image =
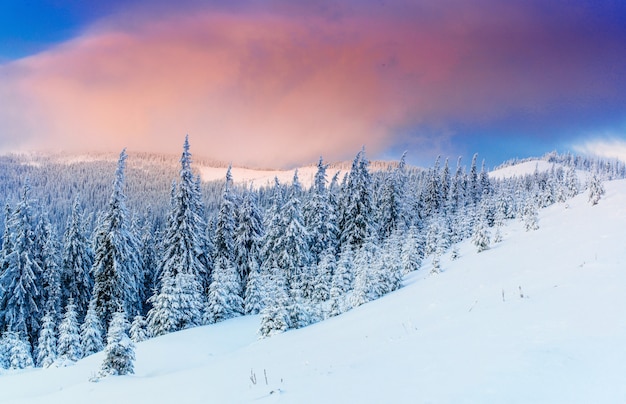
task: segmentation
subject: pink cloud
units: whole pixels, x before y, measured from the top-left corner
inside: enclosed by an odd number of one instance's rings
[[[322,153],[328,160],[351,157],[364,143],[374,154],[397,142],[397,128],[423,124],[441,128],[440,136],[447,132],[446,123],[450,120],[479,123],[497,119],[512,109],[540,109],[564,99],[592,94],[605,96],[612,91],[610,84],[589,86],[589,57],[604,56],[615,47],[594,48],[593,37],[575,49],[567,46],[572,39],[540,19],[532,8],[492,4],[496,9],[489,13],[458,4],[455,11],[431,6],[413,7],[408,3],[390,12],[351,14],[348,8],[337,18],[297,13],[271,15],[258,10],[251,12],[218,12],[202,9],[152,19],[129,15],[100,23],[80,37],[34,56],[0,67],[0,95],[13,106],[0,114],[6,147],[118,150],[125,146],[137,150],[177,152],[184,134],[188,132],[197,154],[250,165],[287,165],[313,161]]]

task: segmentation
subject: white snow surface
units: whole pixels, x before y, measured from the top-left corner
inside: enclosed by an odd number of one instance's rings
[[[99,370],[103,353],[93,355],[69,367],[4,372],[0,377],[0,401],[4,403],[207,403],[347,403],[626,403],[626,180],[606,183],[606,194],[597,206],[588,205],[585,193],[566,203],[554,205],[540,212],[539,231],[525,232],[521,223],[513,220],[503,230],[503,241],[478,254],[469,241],[460,245],[460,259],[451,262],[448,254],[441,259],[443,273],[429,276],[429,258],[420,270],[407,276],[401,289],[378,300],[318,324],[265,339],[258,340],[259,316],[245,317],[162,336],[137,344],[134,376],[109,376],[96,383],[87,380]]]
[[[231,174],[233,178],[233,182],[239,184],[246,184],[256,188],[264,186],[273,186],[276,177],[281,184],[291,184],[293,180],[296,169],[288,170],[273,170],[269,169],[265,170],[236,167],[231,167]],[[227,169],[223,168],[214,167],[199,165],[198,170],[203,181],[209,181],[224,180]],[[313,184],[315,175],[318,169],[316,165],[297,168],[299,181],[303,187],[308,188]],[[335,168],[328,168],[326,173],[328,181],[338,172],[343,171]]]
[[[537,170],[539,172],[543,172],[550,171],[554,164],[543,160],[537,159],[527,161],[497,169],[490,172],[489,176],[494,179],[500,179],[516,177],[520,177],[532,174]]]

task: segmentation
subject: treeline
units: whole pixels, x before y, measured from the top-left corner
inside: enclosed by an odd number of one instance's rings
[[[240,315],[260,314],[259,334],[263,337],[301,327],[344,312],[400,288],[403,275],[420,268],[423,260],[430,256],[434,273],[442,270],[439,258],[449,249],[456,258],[458,243],[470,237],[480,252],[501,239],[500,228],[506,219],[523,219],[527,231],[538,228],[537,209],[575,196],[587,186],[580,183],[580,168],[590,169],[590,189],[596,203],[602,192],[599,178],[624,178],[623,167],[603,161],[588,165],[585,159],[551,156],[555,163],[549,171],[500,180],[491,179],[483,166],[479,171],[475,154],[467,171],[459,158],[454,168],[438,159],[433,167],[424,170],[406,166],[405,159],[373,173],[364,150],[358,153],[345,176],[328,178],[325,163],[320,159],[312,187],[304,190],[296,173],[291,183],[256,189],[234,186],[229,167],[223,183],[207,186],[193,170],[189,142],[185,140],[177,178],[150,201],[154,187],[139,183],[127,187],[126,152],[122,152],[116,165],[105,169],[115,173],[112,187],[106,187],[108,201],[93,201],[103,189],[101,172],[80,185],[80,194],[55,181],[54,193],[33,198],[30,183],[44,181],[30,168],[21,168],[29,179],[22,184],[19,200],[5,206],[0,268],[0,368],[65,365],[104,348],[104,335],[114,335],[118,343],[126,332],[136,341],[191,327],[218,322]],[[57,202],[67,205],[68,193],[73,195],[68,214],[49,214]],[[133,192],[141,194],[140,214],[132,214],[128,208]],[[8,178],[3,187],[14,189],[16,181]],[[139,170],[146,179],[154,172]]]

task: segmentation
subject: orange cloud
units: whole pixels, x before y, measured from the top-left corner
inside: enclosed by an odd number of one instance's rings
[[[541,108],[564,97],[575,97],[587,87],[571,83],[589,70],[577,67],[586,56],[564,48],[557,56],[550,54],[569,39],[554,37],[554,28],[536,21],[534,13],[524,8],[493,5],[497,12],[487,14],[465,6],[451,14],[439,8],[413,8],[407,4],[391,13],[345,13],[339,18],[304,13],[270,14],[257,10],[253,12],[219,12],[203,9],[156,18],[120,18],[102,22],[77,38],[45,52],[0,67],[0,96],[10,107],[0,112],[0,137],[5,147],[118,150],[126,146],[133,150],[177,152],[184,134],[189,133],[196,154],[256,166],[283,166],[314,161],[322,153],[328,160],[348,158],[364,144],[375,154],[396,143],[399,129],[422,124],[440,128],[439,135],[450,132],[446,127],[448,120],[480,123],[499,118],[511,109]],[[606,94],[609,84],[590,91]],[[563,68],[562,60],[575,66]],[[588,51],[591,43],[582,45]]]

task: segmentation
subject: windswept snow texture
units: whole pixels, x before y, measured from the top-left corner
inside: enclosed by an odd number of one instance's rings
[[[598,205],[590,206],[585,192],[566,204],[556,204],[540,212],[538,231],[525,232],[521,222],[510,222],[503,230],[503,241],[478,254],[469,240],[460,245],[460,259],[450,262],[449,253],[441,258],[442,273],[430,276],[429,263],[406,278],[403,289],[327,321],[258,341],[259,316],[241,317],[213,325],[177,332],[137,344],[134,375],[105,378],[96,383],[87,381],[100,368],[102,353],[93,355],[69,367],[6,372],[0,376],[0,400],[4,403],[104,403],[151,402],[206,403],[276,402],[289,403],[476,403],[609,403],[626,402],[626,180],[606,183],[606,192]]]

